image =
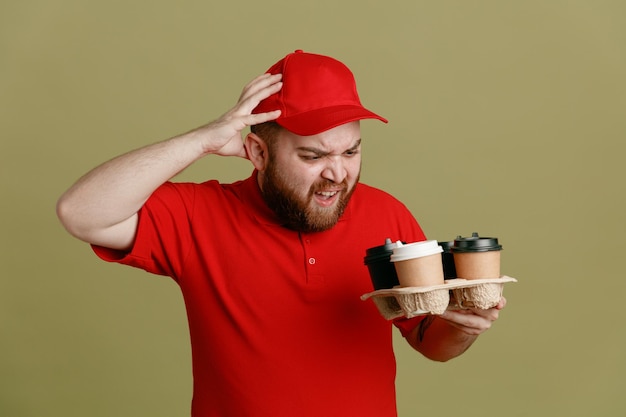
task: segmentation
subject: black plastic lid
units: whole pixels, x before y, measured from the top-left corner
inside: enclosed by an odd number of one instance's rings
[[[366,255],[364,258],[364,262],[366,263],[378,260],[384,259],[388,259],[391,255],[395,246],[395,245],[390,238],[387,238],[384,245],[373,247],[366,250]]]
[[[454,241],[448,241],[442,242],[438,241],[438,245],[442,247],[444,253],[449,253],[454,245]]]
[[[502,245],[498,244],[498,239],[493,237],[479,237],[478,233],[474,232],[471,237],[463,237],[459,236],[454,240],[454,244],[450,251],[456,253],[477,252],[494,251],[502,250]]]

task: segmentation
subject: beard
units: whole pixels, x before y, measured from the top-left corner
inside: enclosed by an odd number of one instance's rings
[[[264,173],[261,185],[261,193],[266,203],[274,212],[283,225],[292,230],[306,233],[323,231],[332,228],[340,219],[354,191],[359,179],[358,175],[354,185],[350,188],[346,180],[339,184],[342,188],[337,197],[337,201],[332,207],[319,207],[314,202],[314,196],[316,192],[324,191],[332,188],[336,189],[337,184],[329,180],[323,180],[313,183],[305,197],[298,195],[296,188],[289,179],[287,175],[281,174],[275,163],[271,159]]]

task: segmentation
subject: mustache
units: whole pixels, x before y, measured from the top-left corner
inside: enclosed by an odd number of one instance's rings
[[[345,192],[348,188],[348,184],[345,179],[340,183],[336,183],[332,181],[328,180],[321,180],[314,183],[311,187],[311,194],[318,192],[333,191]]]

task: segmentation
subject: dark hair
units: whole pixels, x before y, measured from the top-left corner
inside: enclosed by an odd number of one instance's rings
[[[250,128],[251,132],[255,134],[265,141],[270,149],[274,146],[276,140],[280,132],[283,128],[277,123],[273,121],[269,121],[261,124],[253,125]]]

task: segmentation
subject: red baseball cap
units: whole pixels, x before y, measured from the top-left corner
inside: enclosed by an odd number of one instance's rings
[[[283,58],[266,71],[271,74],[281,73],[283,85],[280,91],[265,99],[254,109],[252,113],[262,113],[281,109],[281,116],[274,121],[293,133],[303,136],[314,135],[346,123],[363,119],[377,119],[387,124],[387,120],[362,106],[357,92],[355,79],[349,68],[337,60],[330,57],[296,50]]]

